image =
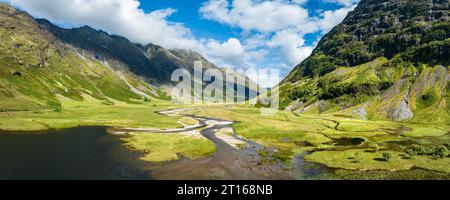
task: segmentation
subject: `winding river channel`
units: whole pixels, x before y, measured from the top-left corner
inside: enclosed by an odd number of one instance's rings
[[[161,115],[191,117],[199,121],[199,125],[186,127],[179,129],[164,130],[128,129],[110,129],[109,132],[123,133],[137,131],[143,134],[160,133],[172,134],[198,130],[202,136],[211,141],[215,144],[217,150],[213,156],[206,158],[193,160],[184,158],[160,164],[154,164],[147,167],[154,177],[158,179],[231,179],[236,180],[240,179],[244,180],[249,179],[292,179],[293,175],[291,170],[286,168],[283,163],[273,158],[267,157],[263,158],[259,156],[259,151],[272,151],[254,142],[242,138],[233,133],[231,140],[244,144],[244,148],[238,148],[228,142],[227,139],[221,138],[216,135],[217,132],[224,129],[232,130],[232,126],[234,122],[218,119],[192,116],[179,114],[187,109],[179,109],[160,112]]]
[[[122,180],[175,179],[224,179],[243,180],[250,179],[254,180],[263,179],[327,179],[334,176],[336,170],[317,164],[305,162],[304,157],[309,152],[304,152],[296,156],[293,163],[290,167],[278,160],[271,157],[271,152],[276,151],[240,137],[234,133],[228,139],[218,136],[217,132],[224,129],[232,130],[234,122],[218,119],[198,117],[178,114],[184,110],[170,110],[159,113],[163,115],[191,117],[199,121],[198,125],[177,129],[166,130],[146,129],[122,129],[107,127],[81,127],[62,130],[54,130],[40,133],[0,132],[0,180],[13,179],[24,179],[77,180],[81,179]],[[210,157],[194,160],[183,158],[179,160],[162,163],[152,163],[139,160],[143,153],[131,150],[124,146],[122,139],[128,137],[127,133],[137,131],[143,134],[162,133],[170,134],[191,131],[197,131],[204,137],[213,142],[217,148],[216,153]],[[390,172],[370,172],[372,176],[378,178],[411,179],[427,179],[442,178],[442,174],[431,173],[426,171],[417,169],[400,173]],[[367,173],[341,170],[342,175],[336,179],[348,178],[359,179],[367,177]],[[238,148],[230,140],[245,144]],[[261,157],[259,151],[269,152],[267,156]]]

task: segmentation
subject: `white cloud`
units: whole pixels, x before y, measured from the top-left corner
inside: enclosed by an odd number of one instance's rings
[[[300,24],[305,22],[308,17],[308,13],[307,10],[289,2],[283,1],[265,1],[243,0],[234,0],[231,5],[227,0],[212,0],[207,2],[200,8],[200,12],[204,18],[217,21],[221,23],[241,28],[247,31],[254,30],[261,32],[272,32]]]
[[[169,22],[166,18],[177,11],[169,8],[148,13],[139,8],[140,3],[136,0],[41,0],[8,0],[11,4],[25,10],[36,17],[45,18],[60,24],[69,24],[73,26],[77,26],[88,25],[95,28],[104,30],[111,33],[125,36],[134,42],[146,44],[151,42],[159,44],[169,48],[193,48],[197,46],[197,42],[191,34],[190,30],[181,24]]]
[[[346,6],[350,6],[359,2],[361,0],[325,0],[323,1],[334,3],[340,4]]]
[[[313,47],[309,46],[304,46],[305,41],[302,35],[295,31],[291,30],[284,30],[276,33],[268,44],[271,47],[279,48],[281,51],[283,56],[289,65],[295,65],[305,59],[312,53]]]
[[[231,38],[226,41],[222,43],[220,43],[214,40],[210,40],[206,43],[205,48],[206,48],[205,52],[207,52],[207,55],[216,59],[220,59],[225,64],[240,65],[244,63],[245,51],[239,40],[235,38]]]
[[[310,0],[292,0],[292,2],[297,4],[301,5],[309,1]]]
[[[254,58],[250,55],[267,55],[270,50],[272,55],[277,54],[282,58],[280,65],[297,65],[311,54],[315,44],[309,45],[305,45],[304,36],[309,33],[314,33],[321,32],[322,34],[326,33],[343,20],[349,11],[354,9],[356,0],[323,0],[343,4],[344,7],[336,10],[322,11],[320,16],[310,16],[307,10],[301,6],[309,0],[277,0],[271,1],[249,0],[210,0],[203,4],[199,11],[203,18],[216,21],[222,24],[238,28],[243,31],[243,46],[246,51],[247,57]],[[265,54],[256,54],[253,52],[262,48],[265,49]],[[260,58],[265,56],[258,56]]]
[[[321,11],[319,16],[311,16],[307,9],[303,7],[307,0],[210,0],[204,3],[198,10],[202,17],[237,29],[242,35],[234,36],[224,41],[219,41],[207,38],[196,38],[184,24],[172,22],[167,18],[178,11],[171,8],[147,12],[139,8],[139,0],[3,0],[8,2],[28,12],[34,16],[48,19],[53,22],[70,26],[77,26],[88,25],[97,29],[101,29],[110,33],[124,36],[135,42],[144,44],[153,43],[169,48],[183,48],[196,50],[214,63],[220,66],[253,67],[271,67],[278,66],[287,72],[289,67],[296,65],[311,54],[315,44],[305,44],[304,36],[309,33],[326,33],[343,20],[349,11],[353,10],[355,5],[359,0],[321,0],[343,5],[342,9],[325,11]]]
[[[329,31],[338,24],[343,21],[346,16],[347,16],[348,12],[353,11],[356,6],[355,4],[354,6],[346,7],[337,10],[331,11],[326,11],[323,13],[323,17],[321,21],[320,19],[319,25],[321,30],[326,33],[327,32]]]
[[[204,18],[214,20],[221,23],[226,24],[233,24],[233,20],[232,20],[228,9],[230,5],[228,1],[229,0],[215,0],[213,1],[209,1],[203,4],[203,5],[199,10],[202,15]]]
[[[47,19],[58,24],[64,24],[73,27],[87,25],[97,29],[101,29],[110,33],[124,36],[134,42],[143,44],[154,43],[169,48],[178,48],[193,49],[204,55],[209,59],[221,65],[235,65],[244,63],[245,51],[238,39],[232,38],[222,43],[218,41],[210,39],[199,39],[194,37],[191,33],[190,29],[186,28],[183,24],[171,22],[167,18],[177,11],[171,8],[147,12],[139,8],[140,4],[138,0],[35,0],[5,0],[9,3],[26,11],[35,17]]]

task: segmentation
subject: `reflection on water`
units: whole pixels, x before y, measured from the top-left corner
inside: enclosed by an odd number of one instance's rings
[[[295,178],[300,180],[304,180],[313,179],[326,172],[328,172],[329,169],[325,166],[317,163],[314,163],[306,162],[304,157],[310,154],[310,152],[303,152],[294,157],[294,162],[295,166],[294,168],[296,176]]]
[[[146,163],[139,160],[140,153],[128,149],[122,145],[121,137],[127,137],[108,134],[104,127],[81,127],[42,134],[25,134],[0,132],[0,180],[32,179],[69,180],[98,180],[146,180],[151,179],[150,170],[155,170],[152,163]],[[304,152],[295,157],[293,171],[294,177],[286,177],[286,172],[270,165],[255,167],[257,157],[247,157],[243,155],[254,155],[254,152],[231,150],[227,150],[228,146],[222,143],[210,132],[215,128],[210,128],[203,132],[207,138],[212,139],[219,148],[218,153],[211,158],[196,160],[185,160],[158,165],[160,170],[153,171],[156,177],[165,175],[161,171],[165,172],[172,177],[178,177],[184,179],[193,179],[198,178],[195,174],[206,174],[209,168],[228,167],[225,171],[240,176],[225,176],[226,179],[243,179],[247,178],[270,179],[288,179],[292,178],[304,180],[317,179],[349,179],[353,180],[370,179],[421,179],[441,179],[450,180],[449,174],[417,169],[397,172],[377,171],[371,171],[367,172],[347,170],[332,169],[320,164],[305,162],[304,157],[310,153]],[[340,141],[342,145],[360,143],[362,140],[349,140],[347,141]],[[250,166],[251,171],[241,166]],[[197,172],[192,174],[186,172]],[[266,175],[261,177],[261,173]],[[261,168],[266,170],[257,170]]]
[[[0,180],[9,179],[72,179],[107,179],[120,180],[151,179],[150,175],[140,167],[139,153],[133,152],[122,146],[120,137],[111,135],[106,133],[106,129],[102,127],[82,127],[52,132],[48,134],[34,134],[0,133]]]

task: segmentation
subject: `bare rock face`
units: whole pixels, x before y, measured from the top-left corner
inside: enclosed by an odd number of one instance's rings
[[[381,56],[391,59],[401,54],[403,60],[418,64],[422,63],[448,65],[450,61],[448,56],[450,47],[448,39],[450,35],[448,30],[450,14],[449,0],[361,0],[356,9],[348,14],[344,21],[323,37],[310,57],[306,59],[296,67],[292,73],[283,82],[296,82],[303,77],[313,77],[317,75],[321,76],[328,73],[341,66],[355,66],[369,62]]]
[[[315,49],[309,57],[301,62],[283,81],[280,86],[280,92],[284,105],[291,105],[290,109],[301,112],[312,108],[321,112],[340,112],[362,118],[403,121],[408,120],[420,122],[427,121],[450,123],[450,86],[448,82],[450,78],[450,15],[450,0],[361,0],[357,7],[347,15],[345,19],[322,38]],[[294,106],[298,100],[305,102],[312,106],[301,106],[295,110]]]
[[[298,99],[299,100],[297,100],[290,104],[290,106],[286,107],[285,110],[288,111],[294,111],[300,108],[304,105],[304,102],[303,102]]]
[[[366,108],[369,104],[367,103],[365,104],[361,107],[359,109],[353,110],[353,114],[358,115],[360,119],[366,120],[368,119],[367,115],[368,113],[366,109]]]
[[[391,116],[393,120],[397,121],[401,121],[408,120],[412,119],[414,116],[413,112],[410,109],[406,101],[402,101],[397,109],[393,111],[392,116]]]

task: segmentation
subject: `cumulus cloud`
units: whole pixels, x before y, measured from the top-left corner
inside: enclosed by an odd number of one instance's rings
[[[344,5],[341,9],[333,10],[323,11],[320,16],[310,16],[307,10],[301,6],[309,0],[277,0],[271,1],[249,0],[209,0],[203,4],[199,11],[203,18],[211,20],[243,30],[244,49],[248,51],[261,48],[269,48],[278,53],[283,59],[281,65],[287,64],[292,66],[298,64],[310,55],[315,45],[306,45],[303,37],[307,34],[320,32],[323,34],[329,31],[344,19],[348,12],[354,9],[356,0],[323,0]]]
[[[307,2],[309,0],[292,0],[292,2],[297,4],[301,5]]]
[[[153,43],[169,48],[183,48],[196,50],[214,63],[221,66],[252,67],[269,67],[279,66],[288,72],[290,66],[296,65],[309,56],[314,48],[314,44],[306,44],[304,36],[310,33],[319,33],[324,34],[344,19],[347,13],[353,9],[358,0],[320,0],[342,5],[342,8],[336,10],[320,11],[320,15],[312,16],[305,7],[307,0],[208,0],[198,9],[202,18],[217,22],[234,28],[239,34],[223,41],[219,41],[208,38],[196,38],[187,26],[167,19],[178,10],[169,8],[147,12],[141,9],[139,0],[4,0],[0,1],[5,1],[28,12],[36,17],[48,19],[53,22],[73,27],[87,25],[97,29],[101,29],[110,33],[124,36],[131,40],[142,44]]]
[[[277,47],[280,49],[283,56],[289,65],[296,65],[300,61],[306,59],[311,53],[313,49],[311,46],[304,46],[305,41],[302,36],[297,32],[293,30],[284,30],[276,33],[268,44],[271,47]]]
[[[289,2],[281,1],[265,1],[243,0],[234,0],[231,5],[227,0],[213,0],[202,4],[204,5],[200,8],[200,12],[204,18],[217,21],[221,23],[242,28],[247,31],[254,30],[261,32],[271,32],[283,29],[288,27],[297,25],[305,22],[308,17],[308,13],[307,10]]]
[[[48,19],[54,23],[67,25],[73,27],[87,25],[97,29],[101,29],[110,33],[124,36],[134,42],[144,44],[153,43],[172,49],[176,48],[191,49],[195,50],[204,55],[209,59],[221,65],[236,65],[244,63],[245,51],[238,39],[231,37],[228,41],[222,42],[210,39],[200,39],[193,36],[190,30],[182,24],[169,21],[167,18],[178,10],[170,8],[146,12],[139,8],[140,4],[139,0],[31,0],[3,0],[26,11],[35,17]]]
[[[236,65],[240,65],[244,62],[245,52],[245,51],[241,44],[239,40],[235,38],[231,38],[226,41],[222,43],[220,43],[214,40],[211,40],[206,43],[206,48],[209,50],[208,55],[215,57],[220,59],[225,63]]]
[[[136,0],[35,0],[8,0],[11,4],[25,10],[36,17],[45,18],[60,24],[69,24],[75,26],[88,25],[111,33],[125,36],[135,42],[146,44],[151,42],[160,44],[169,48],[193,48],[197,45],[197,41],[191,35],[190,30],[186,28],[181,24],[169,22],[166,18],[177,11],[170,8],[147,13],[139,8],[140,3]]]
[[[323,14],[323,18],[319,22],[320,29],[325,33],[329,31],[338,24],[344,20],[348,13],[349,12],[355,9],[356,5],[352,5],[354,6],[346,7],[337,10],[331,11],[325,11]]]
[[[350,6],[359,2],[361,0],[324,0],[327,2],[335,3],[340,4],[346,6]]]

